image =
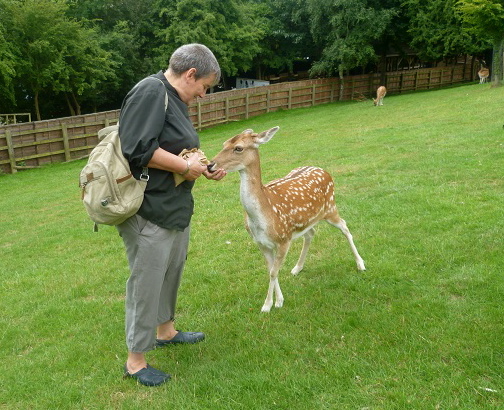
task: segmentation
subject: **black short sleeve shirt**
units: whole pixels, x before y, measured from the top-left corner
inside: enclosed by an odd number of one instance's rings
[[[141,81],[126,95],[122,105],[119,121],[119,132],[123,154],[129,162],[133,175],[138,179],[143,167],[149,163],[155,150],[160,147],[167,151],[177,155],[184,149],[199,148],[200,144],[198,135],[189,117],[188,107],[180,98],[177,92],[168,82],[161,71]],[[149,179],[145,193],[144,200],[138,214],[148,220],[164,228],[182,231],[189,225],[194,207],[194,202],[191,191],[194,185],[194,181],[186,181],[175,187],[173,172],[149,168]],[[165,112],[165,97],[168,93],[168,107]]]

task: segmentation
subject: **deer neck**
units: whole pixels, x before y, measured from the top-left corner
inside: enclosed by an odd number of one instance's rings
[[[265,189],[262,183],[260,163],[258,161],[250,165],[246,168],[239,171],[240,179],[240,197],[243,207],[250,218],[256,220],[264,215],[265,204],[267,203],[267,197],[265,193]]]

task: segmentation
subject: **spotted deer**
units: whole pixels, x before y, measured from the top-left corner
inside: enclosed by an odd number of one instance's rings
[[[331,175],[319,167],[307,166],[294,169],[285,177],[271,181],[265,185],[262,184],[259,151],[259,146],[270,141],[280,127],[275,127],[257,134],[248,129],[224,142],[223,149],[213,158],[208,170],[222,168],[229,172],[238,171],[240,176],[240,198],[246,214],[246,228],[264,255],[270,278],[267,295],[261,312],[269,312],[273,304],[273,299],[275,295],[275,307],[283,307],[284,298],[278,280],[278,274],[289,249],[292,240],[303,236],[303,246],[298,260],[291,272],[294,276],[302,270],[310,244],[315,233],[314,227],[320,220],[325,220],[342,231],[349,243],[357,264],[357,269],[361,271],[365,270],[364,262],[358,252],[346,223],[339,215],[334,200],[334,185]]]
[[[486,82],[489,76],[489,69],[484,66],[481,63],[480,69],[478,72],[478,74],[480,81],[479,83],[482,84]]]
[[[383,105],[383,100],[387,92],[386,87],[384,86],[379,86],[377,90],[377,98],[372,100],[375,106],[379,106]]]

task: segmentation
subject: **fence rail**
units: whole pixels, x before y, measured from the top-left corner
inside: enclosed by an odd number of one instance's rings
[[[345,77],[342,83],[338,78],[306,80],[245,89],[227,91],[208,95],[202,100],[189,105],[190,117],[195,127],[199,130],[227,122],[240,120],[281,109],[291,109],[319,105],[339,100],[366,99],[374,95],[376,89],[382,82],[382,78],[378,73]],[[57,119],[0,126],[0,173],[14,173],[22,169],[38,167],[47,163],[67,161],[85,158],[98,142],[97,133],[100,128],[117,123],[119,115],[119,110]],[[438,88],[473,81],[476,75],[474,65],[467,62],[449,67],[443,67],[386,73],[385,82],[389,95],[399,93]]]
[[[11,114],[0,114],[0,125],[15,124],[19,122],[31,122],[31,113],[13,113]],[[25,118],[25,121],[20,120]]]

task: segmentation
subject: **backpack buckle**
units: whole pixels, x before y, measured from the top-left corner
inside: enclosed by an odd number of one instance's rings
[[[148,168],[143,168],[142,172],[139,178],[142,181],[148,182],[149,181]]]

